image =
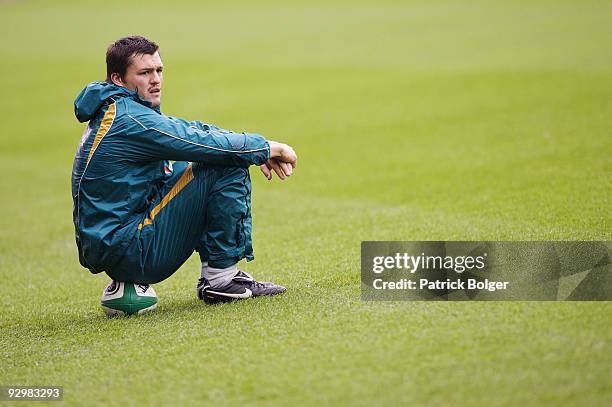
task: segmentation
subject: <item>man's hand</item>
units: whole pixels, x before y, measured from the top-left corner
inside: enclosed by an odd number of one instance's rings
[[[269,141],[270,149],[270,159],[264,164],[260,166],[261,171],[268,180],[272,180],[272,171],[274,171],[281,180],[283,180],[292,174],[293,170],[296,166],[297,160],[297,156],[294,150],[288,145],[272,141]]]

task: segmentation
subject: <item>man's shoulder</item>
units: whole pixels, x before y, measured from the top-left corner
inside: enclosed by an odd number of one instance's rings
[[[130,98],[121,98],[116,100],[117,106],[117,118],[124,123],[127,124],[131,123],[143,128],[148,128],[153,127],[163,121],[165,117],[150,107],[145,106]]]

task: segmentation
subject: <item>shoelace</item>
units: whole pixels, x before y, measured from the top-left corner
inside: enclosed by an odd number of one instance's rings
[[[251,284],[251,286],[254,286],[260,288],[265,288],[266,286],[266,285],[260,282],[253,280]]]

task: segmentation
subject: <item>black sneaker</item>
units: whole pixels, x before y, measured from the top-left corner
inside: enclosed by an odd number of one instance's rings
[[[216,287],[212,288],[209,283],[205,278],[200,278],[197,285],[197,291],[198,297],[208,303],[212,304],[220,302],[225,302],[253,297],[278,294],[286,291],[285,287],[269,282],[256,282],[251,275],[240,270],[228,283],[220,287]]]

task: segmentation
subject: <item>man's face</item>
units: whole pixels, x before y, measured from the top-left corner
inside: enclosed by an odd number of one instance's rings
[[[152,103],[153,107],[159,106],[161,102],[161,90],[163,79],[163,65],[159,53],[155,52],[154,54],[138,54],[130,56],[130,63],[123,78],[117,74],[113,74],[111,78],[115,84],[137,92],[141,98]]]

